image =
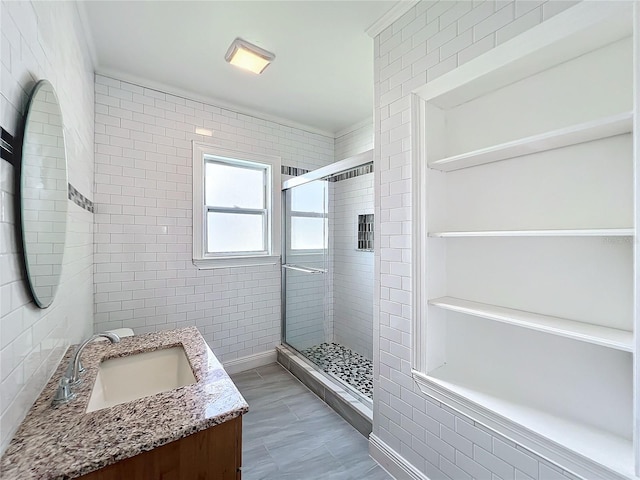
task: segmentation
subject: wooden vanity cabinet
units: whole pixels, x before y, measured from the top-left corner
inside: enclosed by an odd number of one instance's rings
[[[105,467],[80,477],[83,480],[160,480],[237,480],[241,479],[242,423],[241,416],[210,428]]]

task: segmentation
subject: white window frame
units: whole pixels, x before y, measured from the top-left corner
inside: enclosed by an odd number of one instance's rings
[[[280,192],[281,176],[281,162],[280,157],[249,152],[234,150],[215,145],[193,141],[193,264],[199,269],[225,268],[280,263],[280,244],[281,196]],[[206,239],[206,214],[212,209],[205,206],[205,157],[217,157],[223,162],[238,166],[254,164],[267,165],[270,181],[266,181],[266,204],[265,251],[253,253],[233,252],[221,254],[206,254]],[[214,211],[225,211],[232,212],[234,209],[214,208]]]

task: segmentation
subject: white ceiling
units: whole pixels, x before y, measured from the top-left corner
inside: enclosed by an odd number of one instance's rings
[[[322,1],[237,1],[90,1],[81,3],[88,29],[94,41],[96,71],[151,86],[168,88],[172,92],[204,98],[223,106],[237,106],[244,111],[264,114],[315,130],[333,134],[371,117],[373,110],[373,40],[364,31],[396,4],[396,0]],[[276,54],[276,60],[259,76],[233,67],[225,62],[224,56],[230,44],[238,36]]]

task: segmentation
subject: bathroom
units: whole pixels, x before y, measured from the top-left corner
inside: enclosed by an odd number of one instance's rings
[[[0,161],[0,271],[1,453],[5,452],[28,412],[59,365],[68,347],[100,331],[130,327],[137,335],[195,326],[249,403],[245,428],[266,403],[247,386],[279,362],[307,385],[290,388],[311,402],[307,388],[351,421],[353,434],[345,434],[360,450],[364,473],[347,473],[348,460],[336,459],[336,470],[325,464],[325,478],[466,478],[637,478],[639,472],[628,465],[639,448],[631,448],[624,461],[583,460],[602,447],[566,445],[546,430],[530,436],[521,421],[501,422],[508,414],[453,401],[465,393],[446,386],[449,377],[431,375],[429,389],[420,372],[429,373],[433,347],[422,358],[417,352],[441,334],[436,325],[414,323],[419,311],[440,308],[418,302],[416,277],[438,290],[438,282],[420,272],[421,253],[443,241],[420,233],[465,229],[444,225],[423,230],[418,218],[421,172],[417,167],[415,125],[421,121],[417,104],[424,98],[427,113],[433,105],[420,88],[448,75],[453,78],[463,67],[511,45],[524,52],[535,31],[551,37],[572,14],[588,25],[607,15],[585,11],[607,2],[509,0],[501,1],[434,0],[374,2],[366,16],[356,2],[292,2],[264,2],[262,18],[288,18],[313,13],[325,22],[319,35],[345,26],[347,16],[369,55],[363,64],[371,94],[362,116],[344,112],[343,125],[313,125],[285,116],[294,109],[283,100],[279,112],[241,107],[221,94],[191,92],[179,79],[172,83],[107,68],[108,59],[96,44],[107,39],[109,24],[129,33],[144,15],[142,4],[110,7],[109,3],[2,1],[0,11],[2,80],[0,126],[12,136],[18,135],[29,94],[37,80],[47,79],[54,85],[63,113],[70,193],[61,283],[50,308],[37,309],[29,294],[16,233],[15,167],[7,160]],[[306,217],[320,219],[326,235],[307,260],[291,250],[272,251],[273,263],[204,269],[194,267],[192,224],[194,142],[260,155],[280,157],[280,182],[290,182],[282,198],[282,229],[271,226],[283,245],[292,242],[286,195],[313,185],[323,194],[323,202]],[[634,329],[623,322],[606,328],[624,339],[610,354],[601,339],[590,342],[589,348],[607,351],[599,365],[623,366],[605,390],[620,390],[621,420],[603,414],[601,423],[616,423],[624,452],[636,437],[639,407],[628,399],[639,380],[630,371],[636,360],[627,334]],[[638,221],[630,217],[602,223],[607,230],[596,256],[621,266],[607,270],[621,296],[619,302],[631,311],[633,291],[625,282],[634,261],[632,228]],[[303,351],[328,343],[342,344],[371,362],[371,388],[363,390],[344,384],[332,373],[325,375]],[[297,318],[292,289],[302,285],[298,278],[312,279],[318,335],[309,341],[293,335]],[[467,230],[505,230],[596,229],[599,221],[588,224],[477,225]],[[340,247],[340,228],[357,237],[359,218],[373,236],[373,245]],[[276,58],[260,77],[233,72],[241,85],[264,79],[288,59],[274,47]],[[350,207],[335,199],[343,188],[358,183],[366,193]],[[248,478],[316,478],[310,473],[251,477],[252,454],[244,454],[242,476]],[[186,2],[168,2],[162,28],[168,30]],[[621,2],[635,8],[629,19],[635,50],[640,26],[637,2]],[[509,247],[520,241],[534,252],[546,238],[498,239]],[[469,238],[452,239],[450,251],[468,255]],[[476,333],[476,338],[507,336],[510,325]],[[171,59],[196,64],[204,59],[181,51]],[[428,297],[461,297],[481,303],[485,297],[443,292]],[[201,19],[217,2],[191,4]],[[539,313],[575,320],[580,317],[541,308]],[[317,170],[350,158],[348,169]],[[443,301],[444,308],[458,312],[470,306]],[[565,245],[563,251],[585,251],[594,234],[577,248]],[[638,113],[637,98],[619,108]],[[579,334],[568,333],[561,340],[572,346]],[[269,49],[268,38],[245,38]],[[453,319],[451,331],[465,326],[466,319]],[[218,47],[222,59],[233,37]],[[188,70],[180,64],[170,64],[174,73]],[[625,129],[616,138],[639,136]],[[638,67],[628,75],[638,84]],[[278,382],[290,374],[277,370]],[[324,404],[312,404],[325,416]],[[515,304],[511,309],[538,311]],[[281,262],[304,270],[282,268]],[[625,44],[616,55],[625,58]],[[548,352],[564,349],[554,343]],[[496,300],[483,302],[511,306]],[[574,401],[569,391],[563,399]]]

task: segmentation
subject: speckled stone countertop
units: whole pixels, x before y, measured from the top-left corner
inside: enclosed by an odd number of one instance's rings
[[[82,384],[75,388],[76,398],[69,403],[54,407],[51,403],[59,381],[75,348],[70,348],[54,374],[31,409],[0,461],[0,478],[5,479],[64,479],[75,478],[229,420],[247,412],[248,405],[194,326],[183,329],[166,331],[123,338],[118,345],[106,341],[89,343],[82,356],[82,362],[85,368]],[[89,413],[85,412],[100,362],[107,359],[171,347],[183,345],[197,382],[174,390]]]

